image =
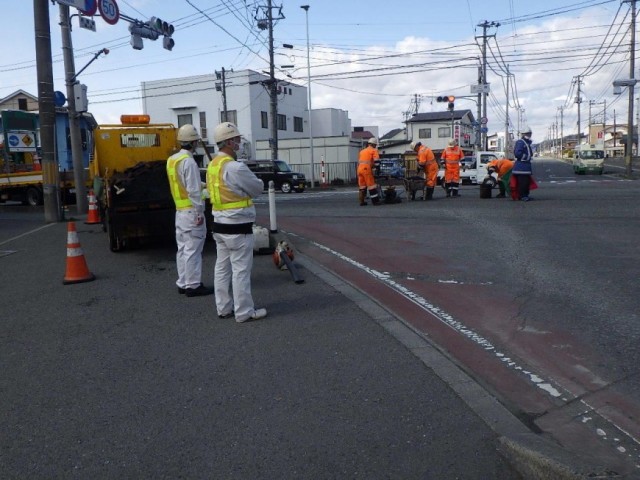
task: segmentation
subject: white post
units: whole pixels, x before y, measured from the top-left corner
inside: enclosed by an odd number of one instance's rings
[[[270,233],[277,233],[276,208],[275,191],[274,182],[269,180],[268,193],[269,204],[270,224]]]

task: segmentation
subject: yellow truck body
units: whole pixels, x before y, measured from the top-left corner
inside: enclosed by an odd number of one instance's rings
[[[175,207],[171,194],[166,173],[166,160],[180,148],[177,142],[177,128],[172,124],[150,124],[147,116],[122,116],[122,124],[99,125],[94,132],[94,156],[90,165],[90,171],[103,225],[109,236],[110,250],[116,251],[160,237],[171,238],[174,234]]]

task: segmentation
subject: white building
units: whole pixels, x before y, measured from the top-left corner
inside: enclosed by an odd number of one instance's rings
[[[210,74],[145,82],[141,85],[144,113],[150,115],[152,123],[172,123],[178,126],[190,123],[196,127],[207,144],[214,145],[213,130],[218,123],[225,120],[224,109],[226,96],[226,119],[237,125],[246,142],[240,156],[249,159],[270,158],[271,127],[270,122],[270,97],[268,89],[269,76],[250,70],[225,71],[223,86],[221,74]],[[307,109],[307,88],[278,78],[277,130],[279,151],[283,146],[290,147],[285,141],[296,140],[299,149],[307,151],[294,154],[292,158],[297,158],[302,164],[307,163],[310,167],[308,114]],[[312,110],[312,126],[314,139],[321,145],[324,137],[349,137],[351,133],[351,122],[346,111],[332,108]],[[258,142],[268,147],[257,149]]]

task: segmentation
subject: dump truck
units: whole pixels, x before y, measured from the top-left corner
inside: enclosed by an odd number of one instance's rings
[[[110,251],[117,252],[129,247],[141,245],[164,238],[172,238],[175,233],[175,205],[171,195],[166,169],[166,160],[179,150],[176,126],[168,123],[151,124],[149,115],[121,115],[121,124],[99,124],[94,133],[94,156],[89,167],[93,180],[93,188],[104,230],[108,234]]]

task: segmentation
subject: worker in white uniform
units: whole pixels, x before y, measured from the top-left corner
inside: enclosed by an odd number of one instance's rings
[[[208,295],[213,294],[213,289],[205,287],[201,282],[202,270],[202,253],[206,237],[206,227],[204,213],[205,204],[202,195],[202,185],[199,168],[193,156],[194,151],[200,138],[194,126],[187,123],[178,129],[177,139],[182,149],[167,160],[167,172],[172,195],[176,206],[175,225],[177,249],[176,260],[178,276],[176,283],[179,293],[190,297]]]
[[[213,215],[213,236],[216,242],[217,255],[215,267],[214,286],[217,312],[220,319],[235,316],[235,320],[240,323],[263,318],[268,314],[265,308],[255,308],[251,290],[251,277],[254,243],[253,226],[256,216],[256,211],[252,200],[263,192],[263,182],[242,162],[237,160],[237,155],[241,142],[241,134],[233,123],[223,122],[214,129],[214,139],[219,149],[219,154],[208,164],[206,177]]]

